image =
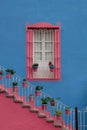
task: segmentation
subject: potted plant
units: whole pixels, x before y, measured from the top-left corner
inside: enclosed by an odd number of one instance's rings
[[[65,109],[65,113],[68,114],[72,113],[71,112],[71,107],[67,106]]]
[[[11,76],[12,75],[13,75],[17,72],[12,69],[10,69]]]
[[[3,70],[0,70],[0,80],[2,80],[3,72]]]
[[[42,103],[41,102],[42,106],[42,110],[47,110],[48,98],[47,96],[45,99],[45,97],[41,99]]]
[[[55,114],[58,120],[61,120],[62,118],[62,111],[58,110],[55,110]]]
[[[7,69],[5,70],[6,72],[6,78],[12,78],[10,77],[16,73],[17,72],[12,69]]]
[[[43,87],[41,86],[36,86],[35,90],[35,94],[36,96],[40,96],[41,95],[41,91],[39,91],[43,89]]]
[[[27,79],[25,78],[24,77],[22,84],[22,85],[25,89],[28,85]]]
[[[30,94],[29,96],[29,100],[32,104],[34,102],[34,98],[33,94]]]
[[[55,67],[51,61],[49,61],[49,64],[48,64],[51,72],[54,72],[55,68]]]
[[[12,82],[13,88],[13,92],[17,92],[18,90],[18,82]]]
[[[55,106],[56,104],[55,99],[53,98],[49,98],[50,104],[51,106]]]
[[[32,66],[33,71],[36,72],[38,68],[39,64],[38,63],[34,63]]]

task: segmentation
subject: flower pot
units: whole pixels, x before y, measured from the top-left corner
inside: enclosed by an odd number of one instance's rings
[[[51,101],[50,104],[51,106],[55,106],[57,104],[53,101]]]
[[[39,66],[32,66],[32,69],[35,73],[37,71],[38,67]]]
[[[14,86],[13,88],[13,92],[18,92],[18,86]]]
[[[42,106],[42,110],[47,110],[47,104],[43,104]]]
[[[55,70],[55,68],[50,68],[50,72],[54,72]]]
[[[35,95],[38,96],[42,95],[41,94],[41,91],[35,91]]]
[[[53,64],[52,66],[52,62],[49,66],[51,72],[54,72],[55,70],[55,66]]]
[[[37,72],[37,69],[39,68],[32,68],[33,72]]]
[[[62,120],[62,115],[56,115],[57,119],[58,120]]]
[[[34,96],[32,95],[29,96],[29,101],[32,102],[34,102]]]
[[[6,76],[6,78],[11,78],[11,74],[7,73]]]
[[[71,110],[70,109],[66,109],[65,112],[66,114],[70,114],[71,112]]]
[[[23,82],[22,85],[25,89],[28,85],[28,83],[27,82]]]
[[[2,80],[3,76],[1,74],[0,76],[0,80]]]

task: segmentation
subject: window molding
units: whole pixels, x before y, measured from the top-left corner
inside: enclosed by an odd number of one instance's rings
[[[26,76],[27,80],[46,80],[44,81],[48,80],[46,81],[53,80],[60,80],[61,78],[61,72],[60,57],[60,25],[55,26],[51,24],[43,22],[39,23],[32,25],[27,24],[26,27]],[[34,39],[33,41],[34,30],[37,29],[50,29],[54,30],[54,52],[53,50],[54,54],[54,66],[56,66],[54,74],[54,77],[52,78],[35,78],[34,79],[32,70],[33,58],[33,45]],[[46,53],[46,50],[45,51]]]

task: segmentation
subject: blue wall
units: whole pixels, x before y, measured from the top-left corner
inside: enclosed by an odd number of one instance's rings
[[[59,21],[61,24],[61,62],[62,76],[61,81],[55,82],[40,82],[40,84],[44,86],[45,91],[54,97],[61,96],[61,99],[64,103],[69,105],[73,107],[77,106],[81,108],[87,105],[87,52],[87,32],[86,34],[87,28],[87,1],[85,0],[53,0],[17,0],[19,1],[11,0],[1,0],[0,3],[0,64],[5,67],[8,68],[12,68],[17,71],[17,73],[21,76],[25,77],[26,59],[25,61],[26,52],[25,54],[26,46],[26,41],[25,24],[28,22],[32,23],[31,24],[39,22],[48,22],[53,24],[57,24]],[[38,82],[34,82],[35,85]]]

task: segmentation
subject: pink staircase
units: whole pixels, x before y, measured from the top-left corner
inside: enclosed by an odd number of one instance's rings
[[[4,74],[0,80],[0,118],[1,116],[0,125],[0,130],[41,130],[39,129],[44,130],[74,130],[74,129],[71,118],[73,116],[70,114],[65,114],[65,108],[64,103],[62,106],[61,102],[55,102],[56,105],[52,106],[51,106],[49,102],[46,106],[46,104],[42,104],[40,103],[41,99],[46,97],[48,96],[44,93],[43,92],[38,95],[36,95],[35,86],[31,86],[31,84],[25,80],[23,81],[24,80],[20,77],[16,75],[10,74],[10,77],[6,77],[8,73],[5,74],[5,69],[3,69]],[[57,111],[57,109],[62,110],[63,114],[59,120],[57,117],[58,116],[54,114],[56,108]],[[14,84],[17,86],[14,87],[13,83]],[[73,113],[75,111],[72,111],[72,115]],[[19,86],[16,85],[19,83]],[[11,70],[12,72],[14,71],[12,70]],[[2,68],[1,71],[2,73]]]
[[[31,111],[32,108],[33,110],[32,104],[29,105],[29,109],[27,108],[21,107],[21,104],[20,103],[24,100],[21,98],[19,103],[15,103],[17,102],[13,101],[13,97],[11,93],[11,89],[5,90],[3,86],[2,88],[3,85],[0,85],[0,91],[1,89],[0,96],[0,118],[1,116],[0,125],[0,129],[3,130],[41,130],[39,129],[44,130],[68,130],[64,128],[54,127],[53,123],[47,123],[46,121],[49,116],[49,113],[45,114],[47,115],[47,118],[42,118],[38,117],[38,113],[36,113],[37,112],[41,109],[40,108],[35,112],[35,111]],[[9,97],[8,95],[6,99],[5,93],[8,93]],[[26,107],[29,103],[24,103]],[[34,109],[36,110],[36,108]]]

